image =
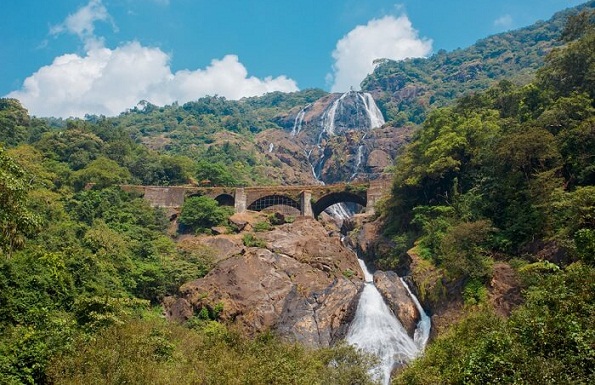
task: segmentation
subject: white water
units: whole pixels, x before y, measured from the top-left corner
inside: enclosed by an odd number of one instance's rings
[[[409,291],[421,315],[421,319],[415,332],[415,337],[412,339],[384,301],[381,295],[372,282],[373,278],[362,260],[358,260],[363,271],[365,279],[365,285],[360,297],[355,317],[351,324],[346,338],[348,343],[375,355],[379,358],[380,362],[370,373],[374,379],[388,385],[392,370],[396,364],[408,362],[420,355],[423,351],[429,335],[430,325],[429,319],[413,294]]]
[[[269,153],[273,152],[274,148],[274,144],[272,142],[271,144],[270,142],[268,151]]]
[[[293,136],[297,135],[301,131],[306,111],[311,105],[312,104],[308,104],[298,113],[294,121],[294,125],[291,134]]]
[[[356,161],[354,167],[353,172],[350,178],[350,180],[352,180],[356,177],[363,158],[363,153],[364,145],[359,145],[358,148],[356,156]]]
[[[371,94],[367,93],[358,93],[358,95],[362,101],[366,109],[367,114],[370,120],[370,128],[374,128],[381,127],[385,122],[384,118],[381,112],[377,106]]]
[[[324,132],[329,136],[335,135],[335,118],[337,109],[343,100],[349,93],[344,93],[336,100],[332,103],[330,107],[325,110],[321,118],[322,119],[321,123],[322,129],[321,133],[319,137],[318,143],[320,143],[321,137]]]
[[[363,93],[350,91],[343,94],[332,103],[324,112],[321,117],[320,124],[321,130],[318,136],[316,146],[321,149],[323,138],[335,135],[335,122],[337,110],[343,108],[343,101],[348,96],[354,94],[361,100],[366,114],[370,122],[370,128],[379,127],[385,123],[384,119],[373,98],[369,93]],[[325,155],[323,150],[318,160],[313,161],[311,158],[312,148],[308,151],[304,150],[306,156],[311,168],[313,176],[319,183],[324,184],[321,178],[321,174],[325,161]],[[350,209],[344,204],[336,204],[327,209],[332,216],[342,221],[353,215]],[[356,158],[351,176],[348,180],[354,180],[358,173],[364,157],[364,147],[361,143],[357,148]],[[294,121],[294,126],[292,130],[292,136],[300,132],[306,111],[311,105],[310,103],[299,112]],[[365,139],[367,133],[364,134],[360,141]]]
[[[429,338],[431,327],[431,321],[430,317],[426,314],[422,307],[417,298],[411,291],[409,287],[405,281],[401,277],[400,279],[403,284],[407,290],[414,303],[420,314],[420,320],[414,333],[414,341],[420,350],[420,354],[424,350],[426,345]]]

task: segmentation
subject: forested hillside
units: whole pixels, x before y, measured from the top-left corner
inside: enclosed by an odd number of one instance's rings
[[[391,198],[387,200],[385,210],[387,231],[402,251],[415,244],[413,252],[426,262],[426,269],[435,269],[442,275],[441,284],[432,286],[429,281],[419,283],[423,299],[429,303],[458,287],[467,307],[468,317],[430,347],[424,357],[403,373],[396,383],[404,384],[511,383],[592,383],[595,379],[595,153],[595,12],[585,12],[571,18],[563,34],[565,46],[555,49],[547,56],[545,67],[539,70],[535,81],[521,87],[505,80],[485,91],[459,99],[455,105],[432,112],[412,142],[397,160]],[[494,266],[503,263],[513,266],[522,281],[524,304],[507,319],[495,315],[488,301],[488,289],[492,284]]]
[[[379,60],[374,72],[362,81],[362,89],[373,94],[386,119],[396,125],[402,125],[408,122],[422,123],[431,109],[444,106],[466,94],[487,89],[496,81],[505,79],[516,84],[526,84],[532,80],[537,69],[541,67],[546,56],[554,47],[560,46],[560,39],[567,17],[577,11],[595,8],[595,2],[591,1],[578,7],[557,13],[550,20],[540,22],[528,27],[491,36],[480,40],[471,47],[459,49],[452,52],[440,51],[427,59],[423,58],[411,59],[401,61]]]

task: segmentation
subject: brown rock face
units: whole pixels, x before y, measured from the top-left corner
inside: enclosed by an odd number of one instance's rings
[[[420,314],[407,289],[396,273],[391,271],[378,271],[374,273],[374,283],[388,305],[406,330],[409,335],[413,338],[415,330],[420,319]]]
[[[327,346],[344,336],[347,327],[355,312],[359,293],[362,287],[361,273],[354,254],[342,246],[337,238],[329,238],[323,227],[316,220],[304,219],[291,224],[285,224],[267,233],[257,235],[267,242],[267,248],[245,248],[242,254],[221,261],[206,277],[183,285],[178,299],[169,299],[164,303],[166,314],[170,319],[185,320],[204,307],[212,309],[219,303],[224,306],[220,316],[223,321],[235,323],[249,333],[272,329],[287,339],[304,343],[313,346]]]
[[[376,150],[372,150],[368,156],[367,165],[371,170],[371,172],[376,173],[381,173],[388,166],[392,165],[392,160],[390,156],[384,151],[375,149]]]
[[[497,313],[506,317],[510,316],[511,311],[522,303],[523,299],[521,293],[521,283],[514,269],[509,265],[505,263],[496,263],[493,268],[493,275],[489,285],[489,298],[490,302]]]

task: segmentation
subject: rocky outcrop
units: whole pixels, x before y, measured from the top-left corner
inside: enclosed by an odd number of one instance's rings
[[[219,316],[222,321],[236,324],[250,334],[265,330],[273,330],[286,339],[297,341],[313,346],[327,346],[343,337],[356,309],[359,292],[363,286],[362,277],[355,255],[340,244],[339,238],[329,238],[325,229],[314,219],[301,218],[292,224],[284,224],[267,233],[256,233],[258,237],[267,243],[266,248],[243,248],[241,254],[230,257],[222,261],[205,277],[186,284],[180,288],[178,298],[169,298],[164,302],[166,317],[184,321],[204,308],[211,309],[223,306]]]
[[[457,322],[464,314],[463,310],[462,285],[462,281],[449,281],[445,278],[443,270],[438,268],[428,261],[419,256],[414,248],[408,251],[407,254],[410,261],[410,274],[406,279],[410,287],[426,311],[431,317],[432,326],[430,338],[433,339],[443,332],[447,330],[449,326]]]
[[[410,274],[409,268],[411,261],[408,255],[404,253],[400,255],[396,263],[392,256],[395,252],[395,243],[390,239],[386,237],[382,234],[382,224],[380,220],[376,220],[375,216],[367,214],[359,214],[350,218],[344,222],[342,231],[350,234],[348,239],[350,246],[357,251],[357,254],[371,266],[376,269],[385,270],[395,270],[399,276],[404,276]],[[390,256],[391,263],[387,264],[385,257]]]
[[[378,290],[381,294],[387,304],[406,330],[409,335],[413,338],[416,327],[421,317],[419,312],[409,292],[397,274],[392,271],[378,271],[374,273],[374,283]]]
[[[285,183],[304,183],[309,180],[315,180],[313,174],[326,183],[332,183],[359,179],[374,179],[383,173],[386,167],[391,165],[399,149],[411,139],[414,130],[412,126],[396,127],[384,123],[384,119],[369,95],[358,92],[350,92],[343,94],[329,94],[304,107],[297,107],[287,113],[276,118],[276,123],[285,130],[269,130],[259,133],[256,138],[256,145],[271,163],[278,167],[273,172]]]
[[[505,263],[499,262],[493,265],[493,274],[488,286],[489,296],[489,300],[495,311],[499,314],[506,317],[510,316],[512,310],[518,306],[524,301],[521,292],[521,282],[515,270],[509,265]]]

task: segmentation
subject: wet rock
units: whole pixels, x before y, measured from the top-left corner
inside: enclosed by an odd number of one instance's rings
[[[374,273],[374,283],[388,305],[412,338],[421,316],[410,294],[397,274],[391,271],[378,271]]]

